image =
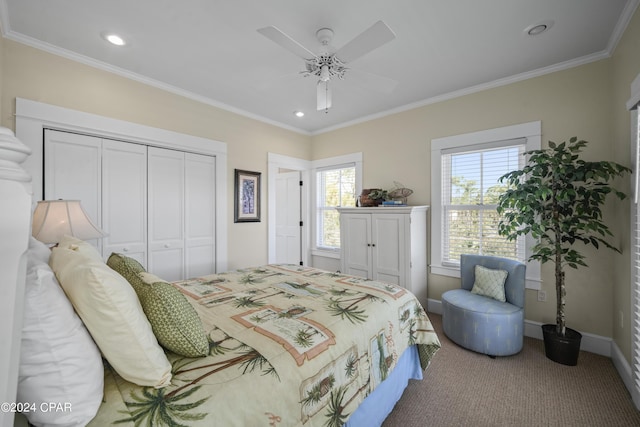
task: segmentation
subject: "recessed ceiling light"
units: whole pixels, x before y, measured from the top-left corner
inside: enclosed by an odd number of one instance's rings
[[[524,31],[524,33],[530,36],[535,36],[547,31],[553,26],[554,22],[553,20],[547,20],[528,26]]]
[[[116,34],[110,33],[105,33],[101,36],[106,40],[112,44],[118,46],[124,46],[126,43],[124,39]]]
[[[294,115],[299,118],[304,116],[304,112],[300,111],[294,111]]]

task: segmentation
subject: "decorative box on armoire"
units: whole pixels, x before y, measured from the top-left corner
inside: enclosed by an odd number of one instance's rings
[[[372,280],[388,282],[401,286],[415,294],[426,309],[427,301],[427,218],[428,206],[403,206],[399,207],[381,206],[374,207],[337,208],[340,214],[341,252],[341,268],[343,273],[367,278]]]

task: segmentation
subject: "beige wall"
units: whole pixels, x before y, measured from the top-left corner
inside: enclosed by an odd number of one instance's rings
[[[0,109],[3,113],[0,125],[14,129],[15,98],[19,97],[77,110],[225,142],[228,149],[228,247],[222,249],[228,251],[229,269],[267,263],[267,152],[273,152],[303,159],[310,159],[310,137],[238,115],[179,96],[8,40],[4,40],[2,50]],[[262,172],[262,222],[233,224],[233,178],[234,168]]]
[[[630,84],[640,72],[640,11],[637,11],[617,47],[612,59],[612,98],[611,105],[613,129],[612,128],[616,161],[629,166],[630,150],[630,113],[626,110],[625,105],[630,96]],[[613,315],[613,333],[612,337],[627,359],[631,362],[631,291],[630,284],[631,276],[630,253],[630,245],[631,233],[628,225],[630,221],[630,204],[628,200],[617,204],[618,215],[619,221],[615,222],[616,230],[616,236],[620,236],[621,247],[624,255],[620,257],[616,257],[612,274],[614,279],[612,317]],[[624,180],[620,185],[628,194],[630,190],[629,180]],[[622,324],[619,322],[622,315]]]
[[[313,137],[313,159],[359,151],[363,151],[364,165],[363,187],[391,188],[395,179],[412,189],[414,193],[410,198],[411,204],[429,204],[431,199],[430,180],[430,149],[431,139],[538,120],[542,120],[543,146],[548,140],[563,141],[574,135],[592,142],[585,154],[590,159],[614,159],[614,154],[611,139],[611,61],[605,60],[587,65],[419,108]],[[567,318],[569,326],[579,330],[605,336],[612,336],[612,269],[616,253],[602,251],[588,259],[591,269],[567,272],[568,292]],[[526,319],[555,323],[555,307],[553,266],[544,266],[542,287],[548,294],[547,302],[538,302],[536,291],[527,291]],[[443,292],[459,286],[459,280],[429,274],[429,298],[439,300]]]

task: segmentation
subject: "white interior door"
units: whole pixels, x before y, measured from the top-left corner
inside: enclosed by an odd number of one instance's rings
[[[148,244],[149,256],[149,271],[167,281],[173,281],[185,278],[184,259],[184,217],[185,195],[184,153],[178,151],[148,147],[148,180],[149,240]]]
[[[300,188],[301,175],[299,171],[277,173],[276,184],[276,259],[276,263],[298,264],[302,263],[301,242],[301,186]]]

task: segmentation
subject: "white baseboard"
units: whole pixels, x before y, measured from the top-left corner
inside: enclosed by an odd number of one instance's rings
[[[440,300],[431,299],[427,299],[427,306],[426,308],[427,312],[433,313],[441,315],[442,313],[442,304]]]
[[[612,339],[611,350],[611,359],[625,386],[632,396],[634,395],[633,390],[632,370],[631,367],[615,342]],[[639,409],[637,405],[636,403],[636,408]]]

